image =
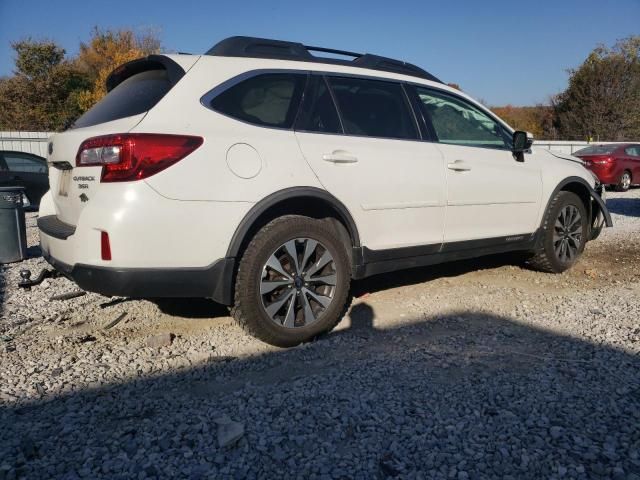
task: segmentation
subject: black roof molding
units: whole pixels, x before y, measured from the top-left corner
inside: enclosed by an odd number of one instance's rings
[[[413,64],[398,60],[370,54],[362,54],[348,51],[338,50],[321,47],[306,46],[301,43],[242,36],[235,36],[224,39],[207,51],[205,55],[235,57],[262,58],[313,62],[318,63],[336,64],[383,71],[413,76],[441,83],[439,79],[423,69]],[[333,54],[348,57],[353,57],[353,60],[348,60],[315,56],[310,52],[317,52]]]

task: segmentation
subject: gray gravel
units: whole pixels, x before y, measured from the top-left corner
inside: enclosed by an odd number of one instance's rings
[[[640,478],[640,188],[624,194],[611,193],[608,200],[616,225],[590,244],[577,267],[559,276],[522,269],[515,257],[493,257],[372,278],[354,285],[356,298],[348,317],[327,337],[297,348],[282,351],[247,337],[229,318],[226,309],[204,300],[133,301],[90,294],[66,301],[48,301],[52,296],[77,290],[66,278],[53,278],[27,292],[15,288],[21,267],[37,272],[46,264],[39,256],[34,215],[29,217],[30,260],[0,268],[2,281],[0,308],[0,480],[18,478],[427,478],[458,479],[489,478]]]

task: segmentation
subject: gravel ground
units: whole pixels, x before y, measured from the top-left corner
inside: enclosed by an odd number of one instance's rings
[[[30,268],[35,275],[45,263],[39,255],[34,216],[29,217],[30,260],[0,269],[0,370],[0,480],[18,478],[387,478],[640,478],[640,188],[624,194],[610,193],[608,201],[616,226],[588,245],[579,265],[562,275],[544,274],[521,268],[514,257],[499,256],[382,276],[356,283],[353,309],[333,333],[313,343],[289,350],[272,348],[244,335],[221,306],[205,300],[130,301],[89,294],[67,301],[50,301],[51,296],[77,290],[66,278],[50,279],[28,292],[16,289],[20,268]]]

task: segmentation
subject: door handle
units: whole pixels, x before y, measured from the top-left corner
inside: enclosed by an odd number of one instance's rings
[[[355,163],[358,161],[358,158],[345,152],[340,151],[336,151],[330,154],[325,154],[322,156],[323,160],[334,163],[338,164]]]
[[[455,171],[470,171],[472,167],[468,165],[465,161],[461,160],[457,160],[451,163],[448,163],[448,169]]]

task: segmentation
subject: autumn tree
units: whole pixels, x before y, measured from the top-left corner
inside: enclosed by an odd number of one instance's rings
[[[611,48],[600,46],[591,53],[580,67],[569,71],[570,75],[568,88],[554,99],[554,107],[557,117],[556,124],[563,136],[568,139],[576,139],[593,138],[597,140],[635,140],[640,138],[640,36],[633,36],[618,42]]]
[[[101,30],[95,26],[89,43],[81,43],[79,53],[76,59],[76,66],[84,74],[91,85],[79,95],[79,105],[84,111],[92,106],[106,94],[105,81],[109,74],[119,65],[135,59],[159,52],[161,45],[156,32],[150,31],[138,34],[131,30]]]
[[[542,105],[518,107],[510,105],[502,107],[492,107],[491,110],[510,125],[518,130],[523,130],[532,133],[535,138],[553,139],[557,137],[553,127],[554,113],[551,107]]]
[[[37,130],[50,131],[62,128],[81,113],[78,103],[79,92],[88,87],[88,83],[71,62],[65,58],[65,50],[51,41],[35,41],[30,39],[12,43],[12,47],[16,53],[14,76],[0,79],[0,130]]]

